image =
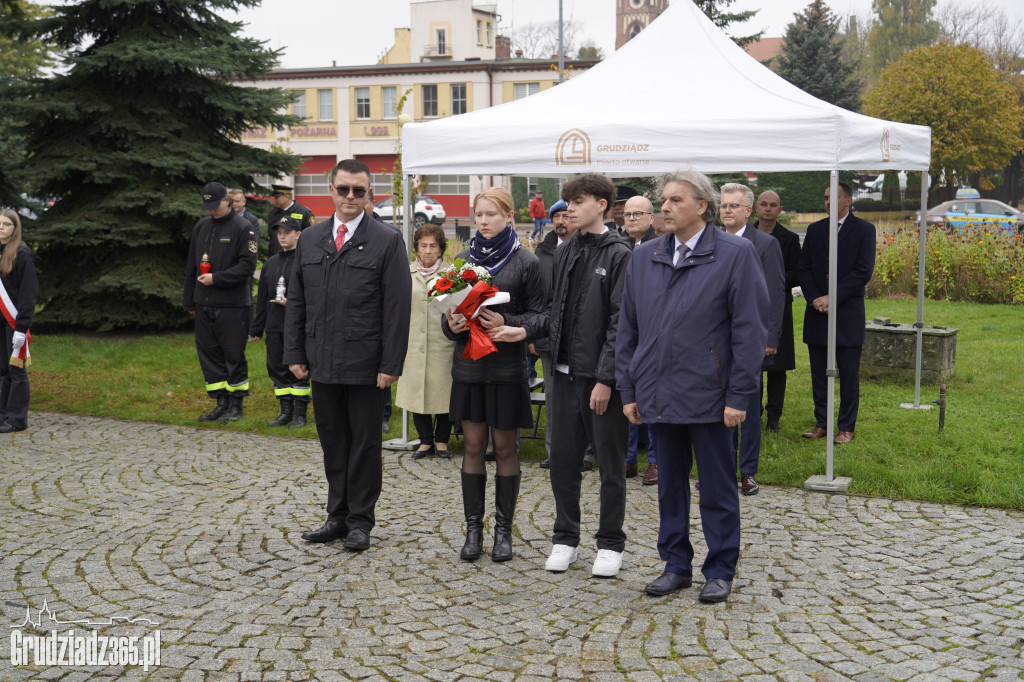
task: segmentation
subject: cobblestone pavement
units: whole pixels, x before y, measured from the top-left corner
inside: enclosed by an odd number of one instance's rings
[[[553,510],[546,472],[532,464],[524,469],[513,561],[464,563],[456,556],[463,540],[458,462],[385,454],[385,485],[370,550],[361,554],[301,541],[300,532],[320,525],[325,494],[317,442],[213,430],[35,413],[30,431],[0,437],[0,479],[3,483],[0,587],[3,615],[13,625],[46,602],[58,619],[146,616],[160,625],[100,628],[102,634],[161,632],[162,664],[146,673],[139,667],[13,667],[8,651],[0,655],[0,679],[377,680],[548,679],[1024,680],[1024,513],[762,487],[761,495],[743,499],[743,551],[732,597],[727,604],[703,605],[696,601],[702,581],[670,598],[646,598],[642,586],[661,571],[656,552],[656,491],[630,479],[625,568],[616,580],[590,578],[597,503],[597,475],[586,474],[584,489],[584,542],[575,568],[561,575],[543,571]],[[694,540],[699,561],[705,550],[699,536]]]

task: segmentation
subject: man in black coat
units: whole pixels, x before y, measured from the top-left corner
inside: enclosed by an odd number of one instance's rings
[[[214,181],[204,186],[202,209],[210,214],[195,224],[190,241],[183,290],[183,307],[190,315],[194,315],[196,347],[208,394],[217,401],[217,407],[199,417],[200,421],[235,421],[243,417],[243,397],[249,394],[249,382],[245,352],[250,322],[251,294],[251,279],[257,261],[258,235],[247,222],[234,212],[225,186]]]
[[[727,232],[745,238],[753,244],[761,265],[769,296],[767,309],[760,310],[767,330],[766,347],[761,368],[771,367],[777,351],[782,322],[785,299],[785,276],[782,254],[778,242],[748,224],[754,198],[753,192],[747,186],[737,183],[727,183],[721,187],[720,218]],[[753,415],[760,413],[760,389],[751,396],[747,411],[748,417],[741,425],[732,428],[733,443],[739,446],[739,461],[741,477],[741,492],[745,495],[756,495],[759,491],[759,486],[755,478],[758,468],[761,439],[760,418],[754,420]],[[758,384],[763,379],[760,370],[757,374]]]
[[[767,428],[770,432],[777,433],[784,403],[787,380],[787,371],[795,369],[795,346],[793,328],[793,288],[799,286],[798,271],[800,252],[800,237],[777,222],[782,206],[780,198],[776,192],[769,190],[760,194],[755,208],[759,219],[753,226],[776,239],[781,249],[785,271],[785,301],[781,331],[777,350],[771,368],[766,368],[764,386],[767,397],[764,406]]]
[[[268,252],[268,258],[278,253],[282,250],[276,235],[275,226],[279,224],[281,219],[285,217],[291,217],[300,221],[303,230],[311,226],[314,220],[314,215],[310,209],[294,200],[292,187],[280,184],[272,184],[274,206],[270,209],[267,222],[269,239]]]
[[[382,488],[381,431],[385,393],[401,374],[408,345],[411,298],[411,283],[408,254],[401,235],[364,212],[364,199],[371,186],[370,169],[361,161],[350,159],[340,161],[331,173],[330,193],[337,210],[332,217],[304,231],[296,249],[295,264],[288,286],[283,360],[300,380],[310,375],[315,421],[324,455],[324,466],[328,484],[327,519],[321,528],[301,536],[308,542],[325,542],[345,537],[344,548],[359,551],[369,548],[369,534],[375,524],[374,508]]]
[[[848,184],[840,183],[838,202],[838,247],[836,308],[836,363],[840,384],[840,404],[837,421],[838,433],[833,441],[837,444],[846,443],[854,438],[859,402],[859,363],[865,335],[865,288],[873,273],[876,249],[876,234],[874,225],[851,214],[852,192]],[[827,326],[829,307],[828,288],[829,218],[827,218],[810,225],[807,230],[799,263],[799,281],[807,303],[804,320],[803,339],[808,346],[814,404],[815,427],[802,436],[813,439],[827,436]],[[830,211],[830,188],[825,188],[825,211]]]

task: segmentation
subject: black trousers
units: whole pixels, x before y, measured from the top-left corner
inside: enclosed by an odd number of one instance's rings
[[[275,388],[275,397],[281,399],[293,399],[300,402],[309,402],[311,398],[310,378],[298,379],[283,362],[283,333],[267,331],[264,336],[266,347],[266,365],[269,376]]]
[[[249,382],[245,352],[249,326],[249,308],[195,306],[195,339],[200,365],[209,395],[215,398],[222,394],[244,396],[249,394]]]
[[[25,368],[9,365],[13,347],[13,335],[14,331],[5,321],[1,321],[4,327],[4,343],[0,360],[0,423],[6,422],[19,429],[27,429],[27,417],[30,400],[30,393],[28,376]]]
[[[369,532],[375,525],[375,505],[380,495],[382,484],[382,435],[383,403],[385,390],[372,385],[329,384],[312,381],[312,390],[314,416],[323,453],[325,473],[328,485],[327,512],[329,519],[346,524],[349,530],[360,529]]]
[[[770,370],[764,372],[761,395],[767,390],[767,401],[762,401],[764,404],[764,411],[770,419],[779,420],[783,411],[784,402],[787,382],[787,372],[784,370]]]
[[[550,462],[550,480],[556,504],[556,514],[552,543],[577,547],[580,539],[582,465],[588,442],[594,451],[601,479],[599,527],[595,537],[597,548],[622,552],[627,538],[623,530],[626,496],[625,459],[628,437],[628,422],[623,414],[620,394],[613,388],[606,412],[599,416],[589,407],[590,397],[595,384],[595,379],[574,377],[555,371],[552,377],[546,379],[546,397],[548,408],[548,422],[552,435]]]
[[[842,347],[836,346],[836,364],[840,387],[840,404],[836,423],[837,431],[854,432],[859,408],[859,364],[862,347]],[[808,344],[814,405],[815,426],[826,428],[827,402],[827,346]]]
[[[421,445],[433,445],[437,443],[447,444],[451,434],[451,423],[448,412],[433,415],[427,414],[412,413],[413,422]]]

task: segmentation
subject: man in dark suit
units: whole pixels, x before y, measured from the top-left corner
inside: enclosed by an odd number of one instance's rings
[[[653,204],[647,197],[639,194],[628,199],[624,204],[623,216],[625,229],[632,249],[657,237],[653,225],[655,214]],[[626,458],[626,477],[635,477],[638,473],[638,452],[642,441],[647,443],[647,452],[648,466],[642,479],[642,485],[650,486],[658,484],[658,475],[656,449],[650,440],[646,423],[639,426],[630,422]]]
[[[258,231],[259,225],[257,217],[246,210],[246,197],[244,193],[241,189],[230,189],[228,192],[233,207],[237,215],[248,221],[258,236]]]
[[[295,263],[288,287],[283,361],[299,379],[310,376],[315,420],[323,452],[328,489],[326,521],[320,529],[301,535],[307,542],[326,542],[345,537],[345,549],[360,551],[370,547],[369,533],[375,524],[374,508],[382,488],[381,431],[385,393],[401,374],[408,343],[411,297],[411,283],[407,251],[401,235],[364,211],[364,199],[370,188],[370,170],[363,162],[349,158],[338,163],[331,175],[330,193],[337,210],[332,217],[304,231],[296,249]]]
[[[779,424],[784,404],[788,370],[795,370],[795,346],[793,328],[793,288],[799,286],[798,271],[800,252],[799,236],[778,223],[777,219],[782,210],[781,200],[776,192],[769,190],[758,196],[756,210],[759,220],[753,224],[758,230],[775,238],[781,249],[785,271],[785,299],[782,324],[777,351],[770,369],[766,368],[764,386],[767,397],[764,406],[767,428],[770,432],[779,433]]]
[[[720,217],[725,230],[731,234],[745,238],[753,244],[760,263],[769,295],[766,307],[761,310],[767,333],[766,346],[760,369],[772,366],[777,351],[782,322],[785,297],[785,276],[782,254],[778,242],[746,223],[752,211],[754,194],[747,186],[737,183],[726,183],[721,188]],[[748,417],[741,425],[732,428],[734,448],[738,445],[741,480],[740,490],[745,495],[755,495],[760,491],[755,476],[758,470],[761,439],[760,417],[760,388],[762,373],[757,371],[759,390],[751,396],[746,411]]]
[[[853,441],[859,404],[859,362],[865,335],[865,288],[873,273],[876,248],[876,234],[874,225],[851,214],[852,192],[848,184],[840,183],[838,197],[838,247],[836,308],[836,363],[840,384],[840,404],[837,421],[838,433],[833,441],[837,444]],[[829,218],[810,224],[807,230],[799,263],[799,280],[806,302],[803,336],[809,352],[814,404],[815,427],[802,436],[815,439],[826,436],[827,394],[827,324],[829,308],[828,283]],[[830,188],[825,188],[825,211],[830,211]]]
[[[768,294],[754,248],[749,241],[717,230],[712,222],[718,211],[719,192],[706,176],[692,171],[679,171],[662,177],[662,207],[667,235],[636,247],[626,271],[615,349],[616,380],[626,417],[635,425],[647,421],[658,452],[659,472],[658,496],[660,521],[658,551],[665,564],[664,573],[644,588],[649,595],[662,596],[692,584],[694,547],[690,540],[690,472],[695,458],[701,490],[699,505],[707,553],[702,569],[706,581],[698,599],[710,603],[726,601],[730,593],[740,551],[740,507],[735,476],[735,451],[731,449],[728,428],[744,422],[751,395],[757,395],[757,378],[767,342],[761,311],[768,306]]]

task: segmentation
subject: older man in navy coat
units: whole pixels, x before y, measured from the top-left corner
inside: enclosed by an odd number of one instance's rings
[[[874,225],[851,214],[852,192],[848,184],[840,183],[838,202],[838,246],[836,310],[836,363],[840,384],[840,404],[837,422],[839,432],[833,441],[837,444],[850,442],[854,437],[859,404],[859,363],[865,336],[865,288],[873,273],[876,248],[876,234]],[[815,425],[804,437],[814,439],[826,436],[827,394],[827,344],[829,220],[824,219],[810,225],[807,230],[799,263],[799,282],[807,303],[804,317],[803,340],[808,346],[811,372]],[[830,211],[830,188],[825,188],[826,211]]]
[[[720,211],[722,224],[728,233],[745,238],[754,245],[762,268],[769,295],[769,306],[761,312],[767,328],[767,342],[761,365],[762,369],[771,369],[779,346],[785,302],[785,272],[781,248],[777,240],[746,223],[752,212],[754,196],[749,187],[738,183],[726,183],[721,188],[721,204]],[[760,404],[762,374],[758,371],[758,391],[747,408],[748,417],[742,425],[733,429],[733,441],[738,444],[741,480],[740,491],[745,495],[756,495],[760,489],[755,477],[758,471],[761,440]]]
[[[667,235],[636,246],[625,276],[616,347],[616,382],[627,418],[634,424],[648,423],[658,453],[660,526],[658,548],[666,567],[663,574],[644,588],[649,595],[660,596],[691,585],[693,550],[689,537],[690,472],[695,455],[701,488],[700,511],[708,552],[702,568],[706,581],[699,598],[704,602],[722,602],[729,596],[739,555],[740,533],[739,499],[735,477],[735,459],[729,429],[746,419],[751,396],[757,393],[757,380],[766,346],[766,331],[761,311],[768,307],[768,291],[752,242],[717,230],[711,222],[717,213],[719,194],[707,177],[692,171],[680,171],[663,176],[662,207]]]

